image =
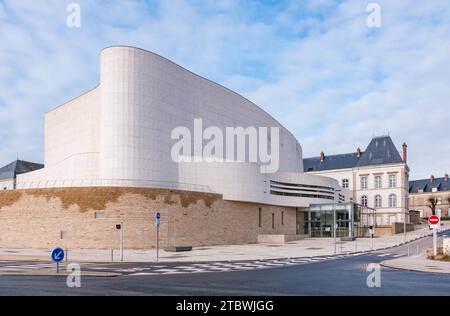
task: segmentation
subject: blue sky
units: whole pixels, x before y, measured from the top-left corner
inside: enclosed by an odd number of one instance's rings
[[[399,149],[404,140],[409,144],[409,161],[413,178],[440,176],[450,171],[450,88],[450,2],[446,0],[420,1],[378,1],[382,10],[382,26],[376,29],[368,28],[366,6],[372,1],[292,0],[198,0],[124,1],[2,0],[0,4],[0,114],[0,164],[6,164],[18,156],[23,159],[43,161],[44,113],[98,85],[99,52],[104,47],[118,44],[136,46],[156,52],[197,73],[237,91],[263,108],[294,133],[302,145],[305,156],[317,156],[322,149],[327,154],[353,152],[359,145],[363,150],[374,135],[390,134]],[[66,7],[71,1],[81,5],[82,28],[68,28]]]

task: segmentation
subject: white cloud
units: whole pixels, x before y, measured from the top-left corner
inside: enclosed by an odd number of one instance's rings
[[[43,113],[91,88],[98,83],[98,54],[103,47],[120,44],[131,45],[154,51],[198,73],[244,94],[273,115],[297,136],[302,145],[306,156],[316,155],[322,150],[331,153],[348,152],[367,145],[373,135],[390,133],[398,147],[405,141],[409,142],[410,162],[413,177],[426,177],[431,173],[442,174],[449,169],[450,147],[442,136],[449,134],[449,77],[450,5],[447,0],[425,1],[378,1],[382,8],[382,27],[374,31],[366,27],[366,3],[351,0],[342,2],[324,0],[304,2],[293,0],[285,5],[259,12],[247,12],[249,3],[235,0],[161,1],[153,5],[145,1],[120,1],[114,2],[80,1],[83,26],[79,29],[66,28],[66,3],[56,0],[49,0],[44,3],[28,0],[8,0],[0,4],[0,111],[0,124],[11,127],[0,131],[1,146],[0,161],[7,163],[18,155],[24,158],[41,161],[43,157]]]

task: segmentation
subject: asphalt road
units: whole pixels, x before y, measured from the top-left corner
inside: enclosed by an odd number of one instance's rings
[[[122,276],[107,278],[82,277],[81,288],[67,288],[65,277],[55,276],[0,276],[0,295],[174,295],[178,296],[203,295],[247,295],[251,296],[274,295],[431,295],[450,295],[450,275],[444,275],[396,270],[387,268],[381,268],[381,288],[368,288],[366,282],[369,272],[365,271],[369,263],[379,263],[390,258],[408,255],[408,245],[392,249],[335,259],[325,257],[320,260],[295,263],[270,267],[236,270],[203,273],[199,271],[192,273],[181,273],[176,271],[168,274],[153,274],[155,269],[145,270],[148,264],[134,264],[90,266],[98,270],[112,271],[110,269],[120,269],[126,272]],[[414,255],[417,248],[424,249],[432,244],[432,238],[424,238],[409,245],[410,254]],[[164,270],[175,268],[179,263],[172,266],[158,267]],[[185,269],[193,264],[184,264]]]

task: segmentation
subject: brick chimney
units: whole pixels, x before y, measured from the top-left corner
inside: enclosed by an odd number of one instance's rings
[[[430,182],[433,182],[435,179],[434,175],[431,175],[430,178]]]
[[[402,148],[403,146],[403,160],[406,164],[407,160],[407,146],[406,142],[404,142]]]
[[[359,146],[357,149],[357,157],[360,158],[361,156],[361,150]]]
[[[447,181],[449,180],[449,175],[447,174],[444,175],[444,180]]]
[[[325,155],[323,151],[322,151],[320,155],[320,159],[322,163],[325,159]]]

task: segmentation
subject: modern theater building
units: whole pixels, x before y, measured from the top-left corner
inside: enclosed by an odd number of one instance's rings
[[[90,91],[47,113],[45,117],[45,168],[15,175],[14,189],[0,192],[0,220],[5,228],[0,239],[0,247],[48,247],[56,245],[75,248],[115,248],[119,242],[115,224],[123,223],[126,248],[139,249],[154,247],[155,224],[154,215],[157,210],[162,214],[161,238],[164,246],[189,246],[248,243],[276,239],[290,240],[305,237],[310,224],[306,216],[311,206],[349,203],[352,191],[341,188],[338,181],[330,177],[304,173],[302,147],[293,135],[259,107],[231,90],[199,76],[154,53],[131,47],[112,47],[101,51],[100,84]],[[204,132],[209,128],[225,131],[229,127],[242,127],[243,134],[236,129],[235,143],[243,142],[248,151],[244,160],[227,156],[223,161],[210,161],[206,159],[177,161],[173,159],[174,130],[181,127],[194,131],[200,119]],[[251,152],[250,127],[278,128],[279,134],[257,134],[259,145],[278,143],[278,161],[276,172],[264,172],[267,163],[247,159]],[[194,156],[197,156],[195,140],[191,139]],[[209,142],[203,138],[200,145],[204,146]]]

